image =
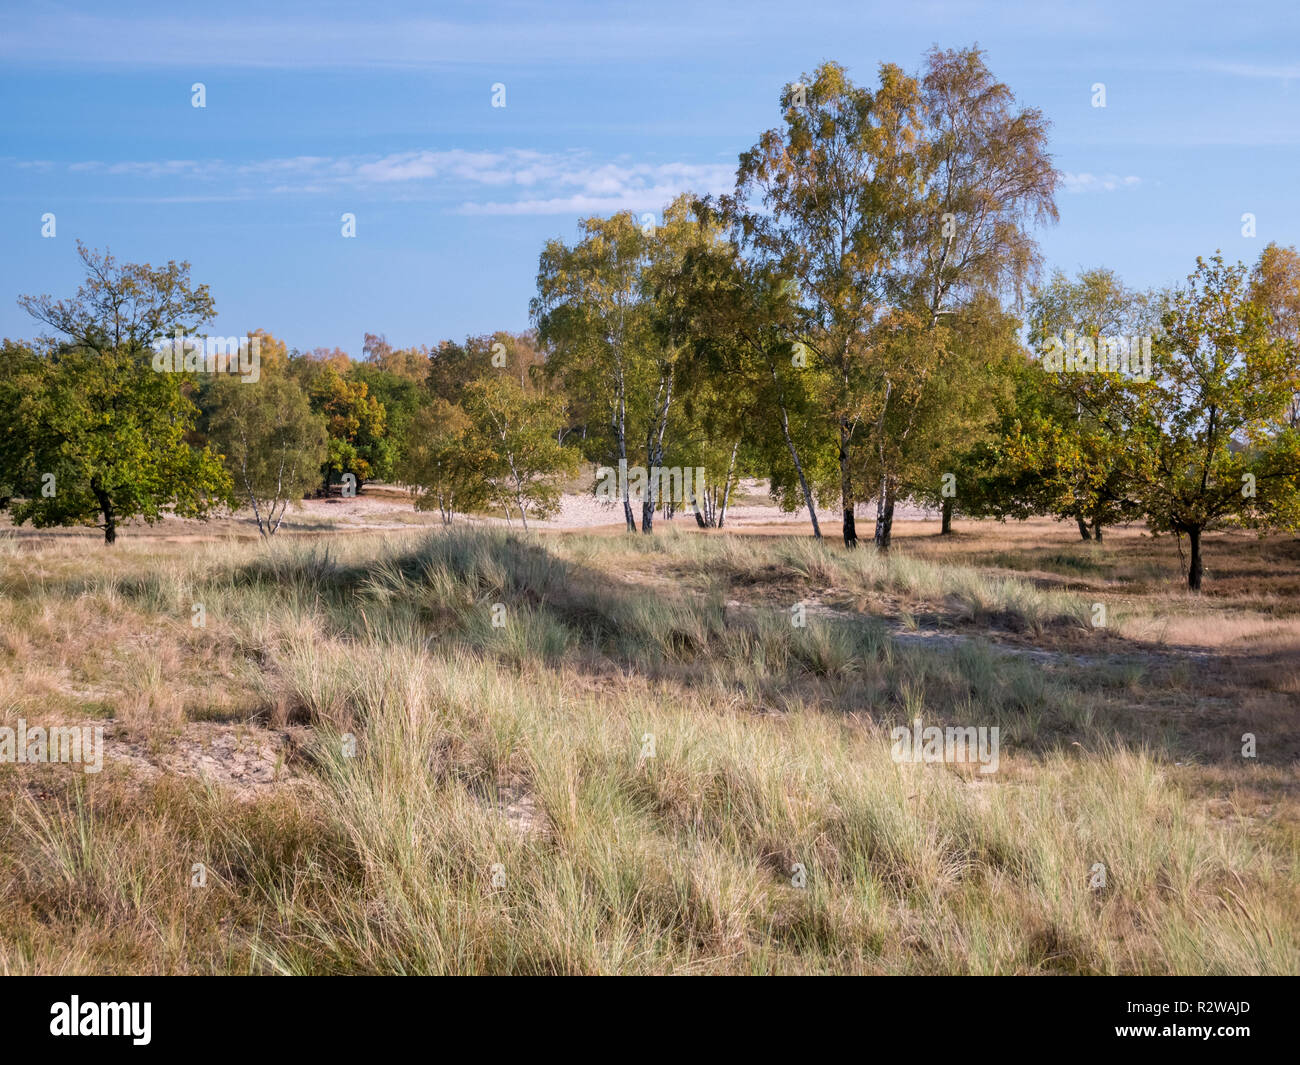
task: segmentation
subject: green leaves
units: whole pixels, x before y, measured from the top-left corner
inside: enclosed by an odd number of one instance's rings
[[[309,389],[312,409],[323,415],[329,439],[329,449],[326,465],[327,475],[353,473],[359,486],[368,480],[388,478],[392,472],[392,451],[386,436],[386,411],[378,399],[370,395],[367,381],[346,378],[328,364],[316,376]]]
[[[513,508],[519,515],[526,529],[529,515],[544,518],[558,510],[563,480],[577,471],[576,453],[558,443],[556,438],[563,423],[563,402],[561,396],[542,393],[528,396],[516,380],[503,374],[489,374],[474,381],[466,388],[464,406],[472,424],[474,443],[489,460],[480,466],[480,476],[485,481],[489,495],[503,506],[509,518]]]
[[[455,512],[471,512],[491,503],[500,506],[510,518],[518,514],[526,528],[529,516],[545,518],[558,508],[564,478],[576,472],[577,454],[556,441],[563,424],[564,405],[561,396],[527,392],[509,372],[490,370],[465,384],[460,405],[435,396],[415,415],[398,472],[402,480],[418,488],[417,508],[438,509],[445,523],[450,523]]]
[[[216,313],[206,286],[191,287],[188,264],[171,262],[158,271],[145,264],[118,265],[110,254],[94,252],[77,244],[88,277],[72,300],[22,296],[20,304],[67,339],[47,340],[40,354],[26,350],[0,368],[0,453],[11,476],[15,498],[10,507],[14,520],[43,526],[99,523],[112,544],[120,520],[139,516],[152,523],[167,513],[200,517],[231,499],[231,483],[216,453],[189,440],[199,411],[189,397],[194,387],[187,375],[154,371],[151,362],[151,343],[178,330],[186,334]]]
[[[1174,293],[1163,319],[1164,333],[1154,345],[1154,380],[1134,387],[1135,428],[1142,443],[1137,469],[1146,517],[1154,528],[1175,531],[1201,530],[1223,520],[1251,526],[1272,524],[1295,528],[1298,519],[1296,490],[1300,464],[1297,430],[1285,423],[1293,392],[1293,348],[1274,327],[1272,315],[1252,297],[1246,267],[1227,265],[1218,253],[1209,260],[1200,259],[1186,286]],[[1247,492],[1247,475],[1254,481]]]
[[[992,332],[1001,326],[1000,294],[1018,290],[1038,260],[1028,223],[1055,219],[1056,174],[1046,150],[1046,123],[1036,110],[1015,108],[1012,92],[989,72],[978,49],[930,52],[920,79],[886,63],[873,90],[853,85],[840,65],[827,63],[786,90],[782,100],[784,126],[769,130],[741,158],[735,195],[726,205],[748,255],[788,281],[797,303],[790,337],[812,354],[806,384],[816,392],[838,464],[845,543],[857,542],[852,516],[855,503],[874,496],[888,514],[897,495],[932,491],[936,467],[954,467],[971,438],[954,439],[954,431],[975,426],[995,384],[956,335],[981,315]],[[889,545],[888,517],[877,526],[877,544]]]
[[[485,473],[495,462],[495,455],[489,443],[476,433],[472,420],[461,406],[436,395],[416,412],[409,427],[402,458],[397,469],[399,480],[418,489],[416,508],[428,510],[438,509],[445,524],[450,523],[455,512],[469,513],[481,508],[490,499],[490,485]]]
[[[86,279],[73,299],[57,300],[48,295],[19,297],[19,304],[34,317],[68,339],[74,345],[104,354],[116,351],[143,352],[156,340],[178,329],[186,335],[215,317],[215,307],[206,285],[191,287],[189,262],[170,262],[159,270],[145,264],[119,264],[110,253],[94,251],[77,241],[78,254],[86,270]]]
[[[257,383],[246,383],[225,375],[213,381],[205,396],[206,426],[212,443],[224,454],[225,464],[235,486],[236,495],[251,506],[261,534],[269,536],[278,530],[289,503],[299,501],[305,492],[319,483],[321,466],[327,455],[325,419],[311,410],[305,391],[283,369],[262,373]]]
[[[154,372],[147,356],[120,349],[103,353],[69,346],[23,364],[17,373],[6,371],[0,413],[4,463],[13,473],[12,517],[19,524],[29,521],[38,527],[99,523],[108,543],[114,542],[119,521],[136,516],[153,523],[169,512],[184,517],[204,517],[216,506],[231,502],[231,483],[216,453],[188,442],[199,410],[187,396],[184,375]]]

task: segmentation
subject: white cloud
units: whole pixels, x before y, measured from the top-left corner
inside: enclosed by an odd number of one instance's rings
[[[1078,173],[1064,172],[1062,178],[1065,191],[1072,193],[1101,192],[1111,192],[1123,189],[1135,188],[1142,183],[1138,176],[1120,176],[1112,173],[1101,175],[1095,175],[1091,173]]]
[[[1222,73],[1244,78],[1274,80],[1286,80],[1300,78],[1300,64],[1293,64],[1285,66],[1268,65],[1253,63],[1235,63],[1215,62],[1208,64],[1208,69]]]
[[[643,209],[656,210],[666,205],[677,195],[686,191],[708,191],[687,186],[660,186],[649,188],[630,188],[611,195],[599,196],[576,194],[564,197],[493,202],[468,202],[461,205],[458,212],[465,215],[494,216],[549,215],[562,214],[594,215],[615,213],[619,211]]]
[[[640,162],[624,157],[602,160],[580,151],[546,153],[523,149],[480,151],[452,149],[407,151],[377,156],[324,157],[302,156],[242,162],[217,160],[89,161],[69,164],[68,171],[149,180],[182,179],[192,187],[193,183],[238,180],[244,194],[312,196],[335,192],[343,188],[401,198],[460,200],[458,213],[480,215],[536,215],[608,212],[627,209],[660,209],[682,191],[716,195],[733,187],[734,167],[720,163]]]
[[[536,193],[523,198],[464,202],[459,209],[462,214],[501,215],[597,214],[632,209],[660,209],[680,193],[717,194],[730,189],[734,182],[734,169],[728,165],[713,164],[612,162],[596,164],[577,159],[566,159],[561,164],[526,166],[511,174],[510,183]]]

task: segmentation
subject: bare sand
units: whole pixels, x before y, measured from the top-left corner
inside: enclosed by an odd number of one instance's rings
[[[322,521],[346,526],[372,528],[402,528],[439,521],[436,513],[415,511],[410,494],[395,486],[369,485],[355,498],[306,499],[298,510],[291,509],[285,520],[286,526],[297,527]],[[769,496],[766,481],[745,480],[740,483],[725,518],[725,527],[735,530],[787,529],[792,533],[811,528],[805,507],[792,512],[782,511]],[[572,493],[563,495],[559,512],[546,520],[529,519],[529,528],[561,530],[620,528],[625,524],[622,504],[601,501],[589,494]],[[939,512],[901,503],[895,509],[895,521],[938,520]],[[697,526],[690,510],[678,512],[672,519],[665,519],[661,510],[656,516],[656,525],[673,528]],[[495,525],[520,525],[517,515],[511,522],[502,517],[456,515],[454,520],[468,524]],[[839,510],[818,509],[818,519],[823,528],[838,528],[841,518]],[[860,504],[856,511],[859,521],[875,522],[875,504]],[[641,509],[634,503],[634,513],[639,523]]]
[[[416,510],[412,495],[400,486],[371,483],[355,497],[310,498],[288,508],[278,535],[288,537],[377,530],[403,530],[442,526],[438,512]],[[766,481],[746,480],[739,484],[725,518],[725,530],[760,535],[812,535],[805,507],[792,512],[783,512],[769,496]],[[118,527],[124,538],[146,537],[171,542],[210,542],[233,538],[258,538],[257,526],[250,508],[243,508],[231,514],[214,515],[207,521],[167,517],[151,526],[140,520],[125,521]],[[589,493],[572,492],[563,494],[559,511],[546,520],[529,519],[530,530],[616,533],[625,527],[622,504],[602,502]],[[30,526],[14,527],[8,515],[0,513],[0,531],[24,544],[71,540],[102,540],[102,533],[93,526],[36,529]],[[453,523],[464,526],[520,527],[519,519],[483,514],[456,514]],[[660,509],[655,518],[656,530],[698,531],[691,511],[681,511],[668,520]],[[897,522],[938,521],[938,512],[899,503],[894,516]],[[838,535],[841,519],[839,510],[817,510],[823,534]],[[870,536],[876,508],[871,503],[857,507],[860,534]],[[634,504],[635,518],[640,522],[640,507]]]

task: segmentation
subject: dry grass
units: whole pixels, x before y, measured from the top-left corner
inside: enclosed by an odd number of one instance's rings
[[[821,547],[801,539],[663,534],[650,538],[414,532],[275,543],[174,543],[129,536],[113,552],[79,538],[0,543],[0,711],[5,721],[105,721],[117,738],[166,751],[201,727],[292,731],[288,782],[250,795],[176,772],[141,778],[127,760],[91,777],[70,766],[0,766],[8,816],[0,826],[0,972],[466,972],[1295,973],[1300,952],[1300,837],[1295,772],[1296,614],[1279,605],[1265,643],[1246,623],[1274,594],[1236,577],[1235,591],[1192,601],[1159,582],[1146,543],[1121,532],[1104,545],[1016,542],[1002,528],[964,527],[951,543],[904,534],[893,557]],[[999,772],[893,762],[887,730],[918,715],[928,723],[1000,727]],[[1255,541],[1258,567],[1285,585],[1287,548]],[[1193,661],[1170,650],[1188,624],[1215,653]],[[1101,632],[1088,622],[1098,594],[1118,620]],[[1257,733],[1259,758],[1240,758],[1242,732]],[[804,627],[790,623],[795,603],[811,605]],[[1088,886],[1095,864],[1106,866],[1105,888]],[[1163,635],[1142,627],[1173,611]]]

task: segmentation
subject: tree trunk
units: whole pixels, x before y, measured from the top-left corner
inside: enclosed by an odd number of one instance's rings
[[[1082,540],[1087,541],[1091,540],[1091,534],[1085,520],[1080,513],[1075,515],[1079,532]]]
[[[626,532],[635,533],[637,528],[633,510],[630,501],[628,478],[628,469],[625,454],[625,443],[620,440],[620,449],[621,455],[619,465],[619,469],[626,526]]]
[[[840,424],[839,464],[840,468],[843,540],[846,548],[855,548],[857,544],[857,537],[854,510],[854,500],[849,462],[848,429],[842,418]]]
[[[953,510],[953,499],[950,497],[944,499],[942,506],[941,531],[940,535],[951,535],[952,532],[951,525]]]
[[[248,492],[251,506],[254,512],[260,535],[265,538],[267,534],[260,512],[260,508],[255,495],[251,489]]]
[[[284,480],[284,466],[286,458],[286,451],[282,449],[280,465],[277,474],[277,483],[275,496],[268,515],[268,524],[269,530],[266,535],[273,536],[280,527],[287,509],[288,502],[287,498],[282,499]],[[290,480],[295,480],[297,463],[296,459],[290,471]],[[277,503],[280,507],[279,515],[276,519],[275,510]],[[273,518],[275,519],[273,524],[270,523]],[[261,524],[259,518],[259,529]]]
[[[1103,526],[1100,517],[1094,517],[1092,524],[1092,531],[1093,539],[1099,543],[1103,542]]]
[[[822,536],[815,508],[815,503],[809,488],[789,427],[789,420],[783,392],[773,364],[769,363],[772,378],[778,389],[778,404],[780,412],[783,434],[796,471],[804,501],[808,509],[815,539],[821,540]]]
[[[782,425],[788,448],[796,471],[805,505],[809,512],[810,520],[816,540],[821,540],[822,536],[816,511],[815,501],[809,486],[800,460],[788,427],[788,418],[784,406],[782,406]]]
[[[91,487],[104,518],[105,545],[115,545],[117,522],[112,500],[109,494],[99,486],[96,482],[92,481]]]
[[[701,510],[700,499],[702,493],[705,497],[705,503],[707,507],[707,493],[703,487],[692,478],[689,484],[689,503],[698,527],[705,530],[708,526],[705,515]]]
[[[664,454],[664,437],[673,395],[674,380],[671,368],[661,371],[661,375],[658,394],[663,396],[663,402],[658,408],[655,424],[651,426],[647,434],[646,453],[649,469],[649,477],[642,515],[642,533],[653,532],[653,516],[656,505],[656,490],[661,486],[662,472],[656,477],[656,470],[661,471]]]
[[[617,415],[615,419],[615,429],[626,526],[628,532],[632,533],[636,532],[636,523],[629,496],[627,473],[626,418],[626,410],[621,368],[617,378]]]
[[[1201,528],[1187,528],[1190,548],[1190,559],[1188,573],[1188,589],[1199,593],[1202,585],[1203,567],[1200,545]]]
[[[887,381],[884,399],[877,425],[878,450],[881,474],[874,534],[874,543],[879,551],[888,551],[892,540],[893,499],[894,491],[889,479],[888,466],[886,462],[884,428],[888,406],[892,392],[892,381]]]
[[[726,479],[718,511],[717,522],[717,528],[723,528],[727,511],[734,470],[740,441],[738,439],[733,446],[726,475]]]
[[[877,504],[877,512],[874,541],[877,548],[882,551],[889,551],[892,540],[892,523],[894,511],[895,499],[894,487],[887,477],[882,479],[880,493]]]

